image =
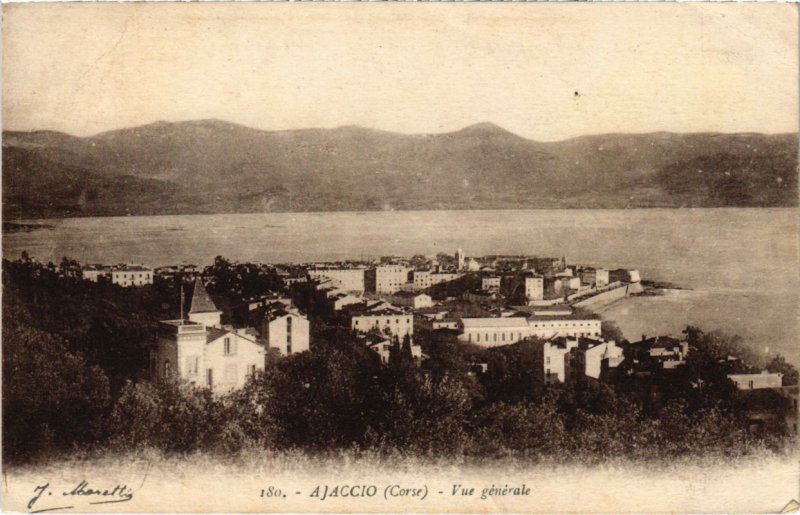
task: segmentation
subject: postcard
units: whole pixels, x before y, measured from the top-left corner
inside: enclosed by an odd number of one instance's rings
[[[77,2],[3,5],[2,198],[2,507],[13,513],[775,513],[800,510],[797,422],[800,300],[798,190],[798,8],[775,3],[321,3]]]

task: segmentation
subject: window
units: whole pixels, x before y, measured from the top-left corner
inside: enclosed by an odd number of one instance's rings
[[[546,358],[546,364],[549,365],[550,365],[551,359],[549,356],[547,357]]]
[[[504,341],[505,341],[505,333],[502,333],[501,336],[501,340]]]
[[[468,340],[471,344],[472,340],[472,334],[470,334],[472,333],[468,334]]]
[[[479,342],[480,342],[480,335],[478,332],[476,335],[476,343]],[[471,333],[470,335],[470,342],[471,340]]]
[[[199,356],[189,356],[185,359],[187,364],[186,367],[187,374],[192,375],[196,375],[199,370]]]
[[[749,380],[748,383],[749,389],[753,389],[754,388],[754,384],[753,380]]]
[[[224,355],[229,356],[233,354],[234,352],[234,348],[232,344],[231,339],[230,337],[225,337],[224,342]]]
[[[494,333],[493,336],[493,341],[496,342],[497,340],[497,333]]]
[[[171,364],[169,360],[165,360],[164,365],[164,377],[170,377],[171,373]]]
[[[254,376],[256,371],[256,365],[252,364],[248,366],[248,373],[252,376]]]
[[[207,368],[207,384],[208,388],[212,388],[213,386],[213,369],[209,368],[208,370]]]
[[[293,354],[292,353],[292,347],[291,343],[287,343],[287,355]]]

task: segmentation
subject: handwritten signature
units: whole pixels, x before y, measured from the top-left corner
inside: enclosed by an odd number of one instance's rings
[[[87,480],[83,480],[70,490],[63,490],[60,497],[66,501],[63,506],[52,507],[41,509],[33,509],[42,498],[43,503],[45,499],[52,499],[55,489],[51,487],[50,483],[39,485],[34,488],[34,495],[30,500],[27,505],[29,513],[39,513],[58,510],[66,510],[75,508],[74,504],[70,505],[66,503],[73,503],[77,500],[87,500],[92,499],[88,504],[95,505],[127,502],[132,500],[134,491],[126,485],[117,484],[113,488],[107,489],[92,487]]]

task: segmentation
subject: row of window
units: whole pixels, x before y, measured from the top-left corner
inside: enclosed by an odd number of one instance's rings
[[[562,323],[555,323],[545,324],[543,323],[540,327],[545,328],[562,327]],[[574,322],[569,324],[568,323],[564,323],[563,327],[579,327],[577,326],[583,327],[585,323],[578,323]],[[599,324],[594,324],[589,323],[585,324],[589,327],[593,325],[599,327]],[[538,328],[540,324],[534,324],[533,327]]]
[[[384,319],[383,323],[389,325],[391,324],[391,319]],[[380,323],[380,319],[374,319],[374,325],[379,325]],[[355,327],[356,326],[360,326],[359,321],[357,318],[354,322]],[[406,318],[404,323],[409,323],[411,322],[411,318]],[[401,323],[400,319],[395,319],[395,320],[396,325]]]
[[[483,342],[487,343],[494,342],[506,342],[506,332],[501,333],[485,333]],[[517,333],[517,340],[514,339],[514,332],[508,334],[508,342],[522,340],[523,338],[522,332]],[[574,335],[579,337],[598,335],[598,332],[581,332]],[[475,333],[475,343],[481,343],[481,333]],[[473,342],[473,334],[468,332],[467,337],[469,342]],[[500,335],[500,339],[498,341],[498,334]]]

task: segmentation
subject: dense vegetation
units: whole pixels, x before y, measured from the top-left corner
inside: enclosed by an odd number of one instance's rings
[[[266,132],[212,119],[179,123],[157,123],[80,138],[49,131],[3,133],[3,213],[5,218],[285,211],[341,211],[399,209],[594,208],[710,206],[797,206],[797,134],[608,134],[546,143],[525,139],[492,124],[480,124],[447,134],[405,135],[354,127]]]
[[[152,448],[168,453],[200,452],[224,455],[259,450],[298,450],[315,453],[334,450],[482,460],[511,456],[528,461],[551,460],[601,461],[613,458],[662,459],[689,453],[732,456],[783,448],[789,436],[779,430],[751,433],[743,415],[744,401],[727,378],[717,358],[738,347],[732,338],[688,329],[693,351],[681,373],[619,383],[584,382],[544,387],[537,371],[532,341],[488,350],[458,343],[453,332],[420,333],[415,338],[429,358],[417,366],[399,341],[388,365],[381,365],[377,355],[364,347],[303,288],[291,293],[312,317],[312,352],[274,360],[242,390],[220,397],[178,382],[153,384],[144,375],[157,320],[176,316],[180,278],[141,288],[123,288],[61,276],[56,265],[46,266],[23,260],[3,263],[3,454],[11,462],[51,457],[57,452]],[[277,277],[256,267],[233,265],[219,257],[210,271],[216,280],[209,290],[231,321],[238,299],[277,287]],[[784,371],[796,385],[797,371],[779,356],[768,366]],[[489,363],[486,373],[475,373],[477,362]],[[776,399],[757,400],[790,411]]]

